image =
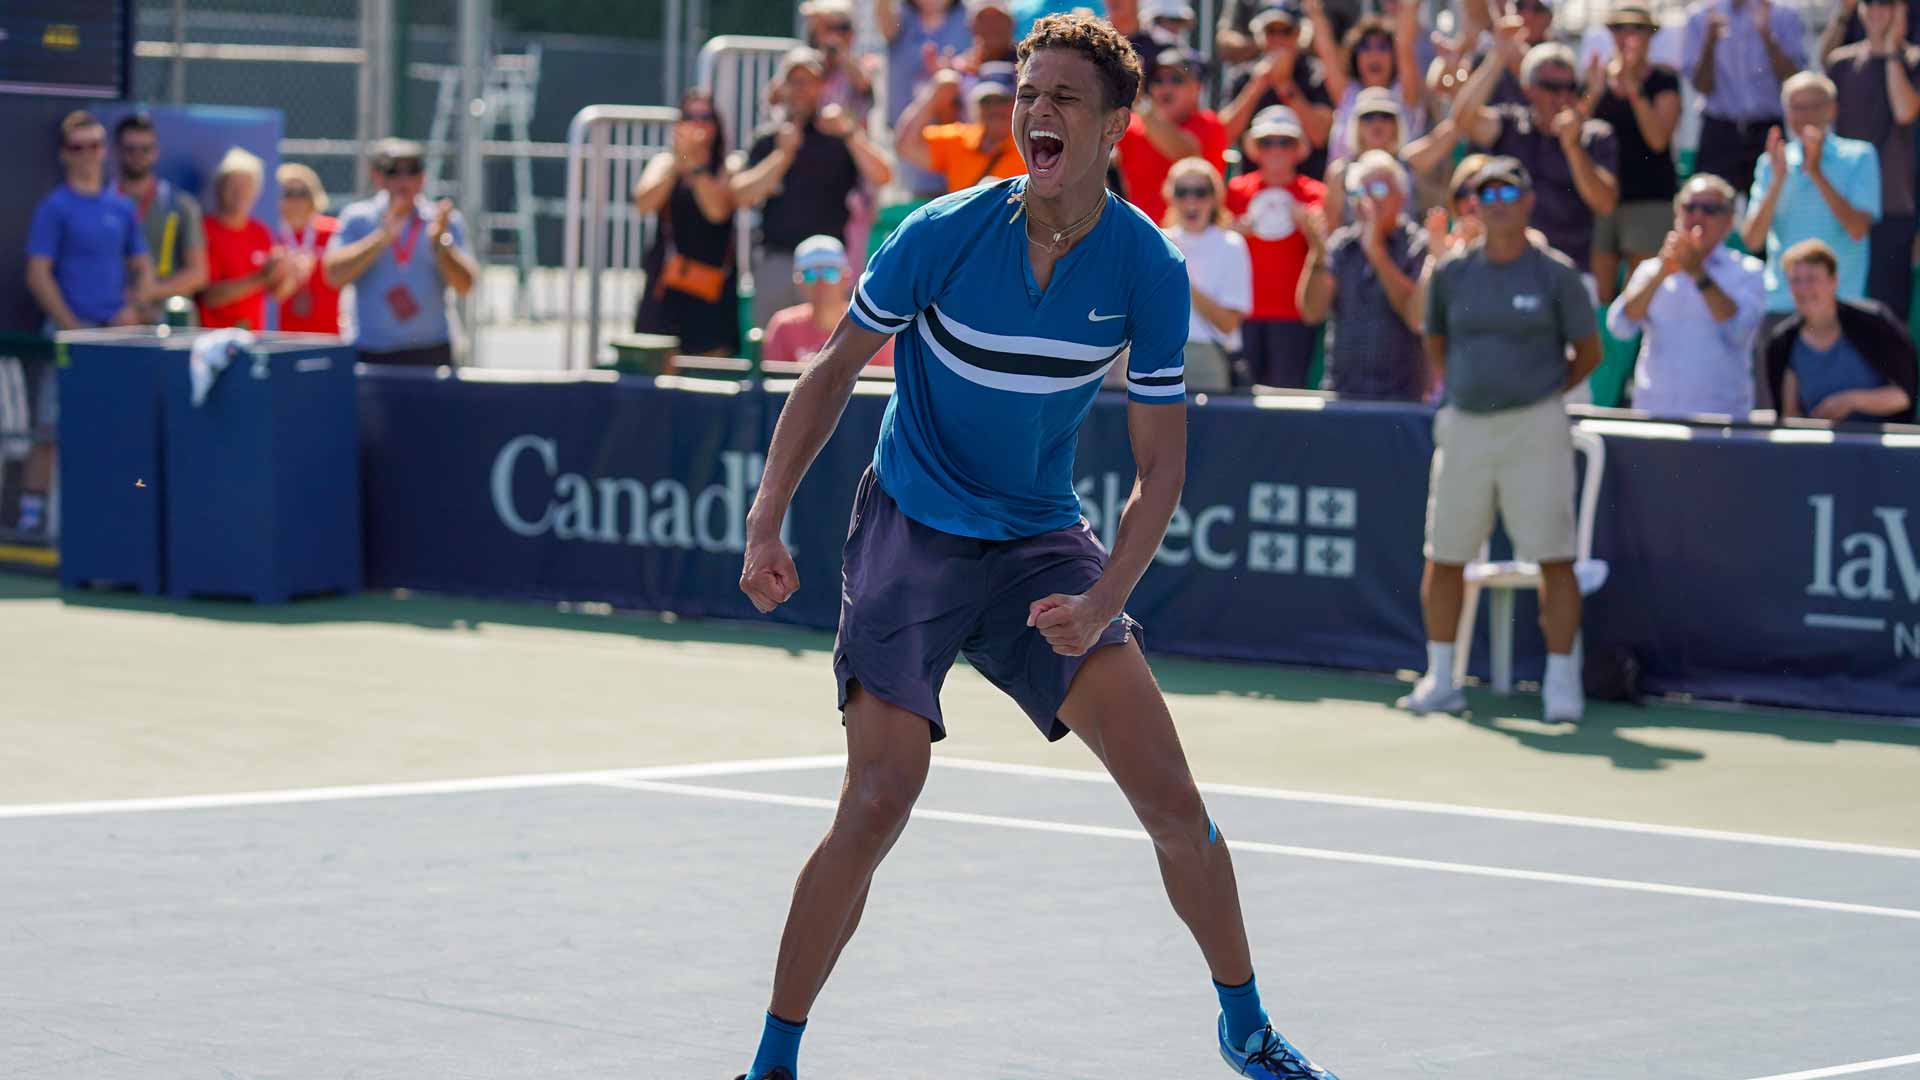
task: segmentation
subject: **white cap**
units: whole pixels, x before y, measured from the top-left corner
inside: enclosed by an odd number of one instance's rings
[[[1142,22],[1152,22],[1159,19],[1176,19],[1188,22],[1196,22],[1197,18],[1194,8],[1183,0],[1144,0],[1139,6],[1138,17]]]
[[[1284,105],[1275,105],[1263,109],[1255,115],[1248,131],[1249,136],[1256,140],[1271,136],[1286,136],[1298,139],[1304,138],[1304,130],[1295,112]]]
[[[794,251],[793,264],[795,273],[829,268],[848,269],[849,264],[842,241],[834,237],[822,234],[808,237],[799,244]]]

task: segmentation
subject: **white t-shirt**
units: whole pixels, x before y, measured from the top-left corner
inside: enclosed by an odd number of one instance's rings
[[[1216,226],[1210,226],[1202,232],[1194,233],[1178,227],[1165,230],[1168,236],[1185,256],[1190,285],[1213,302],[1233,310],[1248,312],[1252,307],[1252,266],[1245,238],[1237,232]],[[1231,350],[1240,348],[1239,333],[1222,333],[1203,317],[1196,306],[1190,314],[1189,341],[1211,341]]]

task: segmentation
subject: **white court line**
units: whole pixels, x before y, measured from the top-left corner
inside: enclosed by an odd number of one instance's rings
[[[1285,801],[1289,801],[1600,829],[1625,832],[1914,859],[1920,859],[1920,849],[1777,836],[1761,834],[1470,806],[1464,805],[1333,794],[1220,783],[1201,782],[1198,786],[1205,793]],[[973,771],[1104,784],[1112,784],[1109,774],[1100,772],[935,756],[934,765]]]
[[[1865,915],[1920,921],[1920,910],[1916,910],[1784,896],[1403,857],[1234,839],[1231,843],[1234,851],[1252,851],[1318,860],[1433,871],[1463,875],[1571,885]],[[666,794],[817,809],[832,810],[839,804],[833,799],[625,778],[595,781],[601,785]],[[917,819],[1064,834],[1144,841],[1149,839],[1142,830],[918,808],[912,814]]]
[[[844,755],[814,756],[740,760],[598,771],[511,775],[497,777],[280,790],[237,793],[82,802],[0,805],[0,819],[182,810],[529,789],[595,784],[617,779],[687,779],[844,766]]]
[[[1859,1062],[1836,1066],[1755,1078],[1753,1080],[1819,1080],[1823,1078],[1849,1075],[1913,1064],[1920,1064],[1920,1053]]]

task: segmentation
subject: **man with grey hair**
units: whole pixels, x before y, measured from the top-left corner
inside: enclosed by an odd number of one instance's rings
[[[1423,401],[1431,381],[1421,343],[1422,307],[1419,283],[1429,261],[1425,232],[1405,213],[1409,197],[1405,169],[1393,155],[1375,149],[1362,154],[1352,167],[1354,221],[1325,236],[1325,218],[1317,209],[1304,217],[1310,254],[1299,285],[1299,303],[1303,321],[1311,325],[1327,318],[1323,388],[1352,398]]]
[[[1573,51],[1557,43],[1533,45],[1522,64],[1521,77],[1528,104],[1462,108],[1454,123],[1477,146],[1521,162],[1533,179],[1533,224],[1585,274],[1589,267],[1595,216],[1613,213],[1619,198],[1617,139],[1610,124],[1590,118],[1582,106]]]
[[[1724,246],[1733,226],[1735,189],[1719,176],[1697,173],[1686,182],[1674,200],[1674,224],[1656,257],[1643,261],[1607,312],[1607,327],[1620,341],[1644,334],[1634,373],[1633,406],[1659,416],[1683,416],[1701,413],[1725,414],[1743,420],[1754,406],[1751,358],[1755,335],[1766,309],[1761,261]]]

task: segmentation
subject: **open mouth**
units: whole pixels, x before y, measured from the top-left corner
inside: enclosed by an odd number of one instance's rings
[[[1059,167],[1064,155],[1064,138],[1057,130],[1049,128],[1031,128],[1027,136],[1029,174],[1038,177],[1051,176]]]

